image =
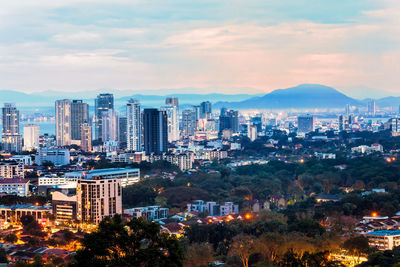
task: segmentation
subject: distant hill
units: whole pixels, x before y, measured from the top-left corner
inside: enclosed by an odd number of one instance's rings
[[[327,86],[315,84],[303,84],[298,86],[285,89],[279,89],[272,91],[272,92],[260,97],[254,97],[243,101],[235,102],[220,102],[215,104],[215,108],[225,107],[239,109],[301,109],[324,108],[343,108],[347,104],[358,106],[363,104],[359,101],[349,97],[335,89]]]

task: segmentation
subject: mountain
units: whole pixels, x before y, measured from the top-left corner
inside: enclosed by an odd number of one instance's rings
[[[303,84],[298,86],[285,89],[278,89],[260,97],[254,97],[243,101],[235,102],[220,102],[213,105],[217,108],[226,107],[226,108],[245,109],[302,109],[325,108],[344,108],[347,103],[353,106],[359,106],[363,104],[359,101],[349,97],[335,89],[327,86],[315,84]]]

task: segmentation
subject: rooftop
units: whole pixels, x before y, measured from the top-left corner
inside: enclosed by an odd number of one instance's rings
[[[375,231],[367,233],[364,235],[379,236],[395,236],[400,235],[400,230],[378,230],[380,231]]]

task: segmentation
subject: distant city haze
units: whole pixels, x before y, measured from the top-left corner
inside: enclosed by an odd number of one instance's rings
[[[253,0],[245,1],[177,1],[153,0],[149,1],[103,0],[57,0],[36,0],[4,1],[0,13],[1,18],[0,37],[0,90],[11,90],[29,93],[34,92],[61,91],[78,94],[111,90],[160,93],[165,88],[177,90],[182,93],[264,94],[275,89],[292,87],[304,83],[315,83],[331,86],[354,98],[400,96],[400,64],[400,2],[395,0],[345,1],[288,0],[276,1]]]

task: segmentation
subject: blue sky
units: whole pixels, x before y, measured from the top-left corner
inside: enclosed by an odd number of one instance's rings
[[[303,83],[319,83],[336,87],[356,97],[370,88],[368,96],[399,94],[400,46],[400,2],[395,0],[282,0],[278,1],[264,0],[214,0],[189,1],[167,0],[56,0],[19,0],[3,2],[0,12],[0,72],[1,88],[29,92],[49,90],[70,91],[96,90],[104,88],[147,91],[163,88],[197,88],[202,92],[244,93],[249,92],[267,92],[277,88],[284,88]]]

